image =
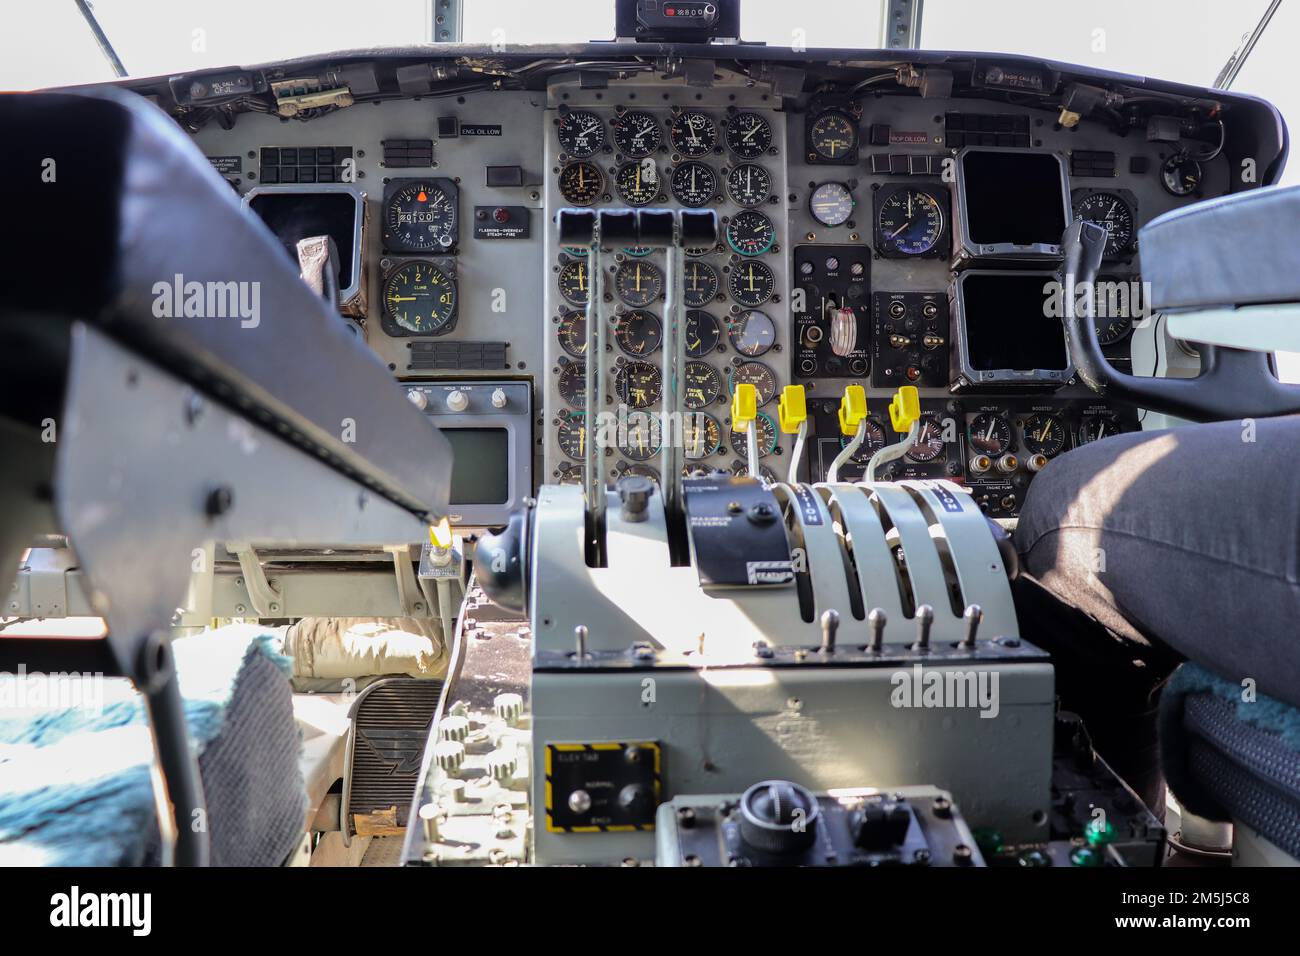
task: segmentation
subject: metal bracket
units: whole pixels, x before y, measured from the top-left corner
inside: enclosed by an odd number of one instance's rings
[[[278,615],[281,606],[278,593],[272,584],[267,579],[255,549],[246,542],[228,542],[225,547],[238,558],[243,579],[249,598],[249,602],[257,617],[273,617]]]
[[[881,7],[882,13],[880,47],[884,49],[919,49],[923,14],[923,0],[885,0]]]
[[[406,545],[385,546],[384,550],[392,556],[398,596],[404,615],[408,617],[423,617],[430,616],[430,604],[416,577],[412,562],[410,547]]]

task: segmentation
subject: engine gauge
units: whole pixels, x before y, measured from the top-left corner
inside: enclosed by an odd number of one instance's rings
[[[662,336],[662,325],[658,317],[646,311],[634,310],[618,316],[615,321],[614,337],[620,349],[628,355],[637,356],[650,355],[660,349]]]
[[[981,413],[972,419],[968,428],[968,441],[974,450],[992,457],[1000,456],[1011,448],[1012,436],[1009,422],[1003,415],[991,413]]]
[[[631,206],[643,206],[652,202],[660,193],[660,186],[658,169],[654,160],[650,158],[622,163],[617,169],[615,175],[615,186],[621,198]]]
[[[659,453],[662,444],[661,431],[657,417],[646,413],[635,413],[628,416],[626,424],[620,430],[618,446],[623,455],[635,461],[647,461]]]
[[[590,277],[587,260],[575,259],[566,263],[561,269],[558,279],[558,287],[562,297],[569,303],[576,306],[583,306],[587,304],[590,287]]]
[[[562,364],[559,374],[557,385],[560,396],[571,409],[585,409],[587,393],[585,364],[581,362],[570,362]]]
[[[772,127],[766,118],[755,112],[741,112],[732,116],[726,124],[724,135],[725,144],[734,154],[743,159],[753,159],[766,153],[772,145],[773,137]]]
[[[586,318],[583,313],[575,312],[568,312],[561,318],[557,328],[557,336],[560,344],[565,353],[573,357],[578,358],[585,356],[588,343],[587,339]]]
[[[401,264],[385,277],[383,288],[383,307],[385,315],[406,333],[434,335],[450,330],[456,317],[457,293],[454,276],[433,262],[413,260]]]
[[[675,116],[670,128],[670,140],[674,149],[684,156],[694,158],[705,156],[713,151],[717,142],[717,131],[714,123],[706,114],[696,111],[682,111]]]
[[[1065,429],[1060,419],[1054,415],[1039,413],[1030,416],[1024,420],[1022,427],[1023,443],[1026,450],[1032,454],[1040,454],[1048,458],[1055,456],[1064,448],[1066,437]]]
[[[1077,445],[1083,445],[1121,433],[1121,429],[1117,417],[1109,412],[1104,414],[1085,416],[1082,421],[1076,434]]]
[[[923,463],[933,461],[944,453],[945,445],[943,436],[944,426],[938,415],[932,412],[925,412],[921,417],[917,441],[906,451],[906,457],[914,461]]]
[[[698,361],[687,361],[685,365],[684,373],[685,377],[684,400],[687,408],[693,410],[702,409],[715,402],[721,393],[722,383],[719,373],[712,367],[706,363]]]
[[[931,193],[911,187],[902,187],[877,200],[876,231],[876,250],[880,255],[893,258],[924,255],[935,249],[944,232],[945,216],[938,200]]]
[[[401,180],[390,183],[385,194],[383,241],[386,248],[392,251],[420,252],[445,251],[453,248],[458,240],[457,187],[451,181],[443,179]]]
[[[763,167],[752,163],[742,163],[733,167],[727,175],[727,193],[736,204],[747,207],[757,206],[767,201],[771,194],[771,177]]]
[[[1097,224],[1106,229],[1108,235],[1103,255],[1109,258],[1120,256],[1129,250],[1133,242],[1135,226],[1133,209],[1124,198],[1112,192],[1093,192],[1079,199],[1074,205],[1073,211],[1075,219],[1083,219]]]
[[[569,458],[576,461],[582,461],[586,453],[587,430],[585,420],[585,415],[577,414],[566,414],[562,413],[557,432],[557,443],[562,453]]]
[[[728,334],[731,345],[741,355],[751,358],[763,355],[771,349],[775,343],[776,333],[776,323],[765,313],[754,309],[742,313],[729,324]]]
[[[855,203],[848,187],[840,182],[827,182],[821,184],[814,189],[809,198],[809,210],[813,217],[822,224],[829,227],[839,226],[846,222],[852,215]]]
[[[634,462],[619,462],[615,470],[615,477],[619,478],[627,476],[633,476],[644,477],[658,484],[660,480],[659,472],[651,466]]]
[[[559,189],[566,202],[576,206],[589,206],[598,200],[604,188],[604,178],[596,165],[583,161],[571,163],[564,167],[559,176]]]
[[[735,302],[744,307],[752,308],[762,305],[772,298],[775,288],[775,278],[771,268],[762,261],[743,261],[730,271],[728,289]]]
[[[1134,298],[1140,296],[1140,283],[1133,281],[1099,279],[1095,287],[1093,321],[1100,345],[1107,346],[1119,343],[1133,331],[1133,314],[1141,314],[1142,304]]]
[[[648,362],[640,361],[628,361],[618,367],[615,373],[615,389],[620,399],[631,408],[640,409],[648,407],[658,402],[661,396],[661,375],[658,367]]]
[[[717,193],[717,176],[711,167],[699,162],[687,161],[678,165],[673,172],[670,182],[673,195],[682,205],[690,207],[700,207],[710,202]]]
[[[851,162],[856,158],[858,139],[857,123],[847,114],[839,110],[829,110],[816,117],[808,129],[808,144],[811,154],[810,159],[818,159],[832,163]]]
[[[1171,194],[1179,197],[1191,195],[1200,189],[1203,179],[1203,168],[1199,162],[1185,155],[1178,154],[1164,161],[1160,173],[1162,186]]]
[[[580,159],[592,156],[605,145],[605,134],[604,123],[597,114],[587,111],[565,111],[560,118],[557,131],[560,146],[569,156]]]
[[[625,247],[621,247],[621,251],[627,255],[635,258],[639,258],[647,256],[654,252],[653,247],[641,246],[629,246]]]
[[[759,459],[765,458],[776,449],[777,441],[777,431],[775,423],[769,415],[760,411],[754,421],[757,432],[757,442]],[[745,433],[733,430],[730,436],[730,441],[733,452],[743,460],[747,459],[747,437]],[[737,473],[744,474],[743,466]]]
[[[728,243],[735,252],[745,256],[757,256],[768,252],[773,246],[776,236],[775,226],[767,216],[754,210],[747,209],[736,213],[727,224],[725,234]]]
[[[711,415],[703,412],[693,412],[683,418],[682,433],[684,458],[691,461],[697,461],[717,453],[722,448],[721,426],[717,419]]]
[[[748,361],[735,366],[730,372],[730,390],[733,395],[738,384],[751,384],[755,387],[758,406],[766,405],[775,398],[778,388],[776,376],[770,367],[760,362]]]
[[[614,280],[615,290],[619,298],[626,304],[635,308],[645,307],[660,297],[663,291],[664,276],[661,270],[652,263],[639,259],[622,262],[615,273]]]
[[[700,309],[714,299],[719,291],[719,277],[713,267],[703,262],[693,260],[685,263],[684,267],[683,298],[688,309]]]
[[[717,349],[721,341],[721,331],[716,319],[708,312],[693,309],[687,311],[685,319],[685,347],[686,355],[691,358],[701,358]]]
[[[866,419],[866,428],[863,443],[850,457],[851,461],[860,464],[867,464],[874,453],[884,447],[886,443],[886,435],[884,426],[880,420],[873,416]],[[843,449],[853,440],[851,436],[841,436],[840,444]]]
[[[638,110],[629,110],[615,117],[611,122],[614,132],[614,139],[618,150],[628,157],[637,158],[646,156],[658,149],[662,141],[662,130],[658,121],[651,113]]]

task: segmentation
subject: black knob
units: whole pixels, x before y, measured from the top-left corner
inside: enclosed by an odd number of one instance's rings
[[[526,541],[529,516],[527,508],[512,513],[505,528],[498,534],[485,533],[477,539],[474,552],[475,576],[488,598],[498,606],[516,613],[524,613],[527,606],[527,594]]]
[[[654,489],[654,484],[649,478],[639,475],[628,475],[618,479],[617,488],[622,504],[622,516],[626,521],[637,522],[646,520],[649,501]]]
[[[753,785],[742,795],[740,803],[740,831],[744,843],[755,849],[770,853],[795,853],[807,849],[815,839],[820,810],[816,798],[807,789],[789,781],[769,780]]]

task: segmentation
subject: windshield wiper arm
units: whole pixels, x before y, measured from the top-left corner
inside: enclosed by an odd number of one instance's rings
[[[88,0],[73,0],[87,23],[103,55],[119,78],[128,76],[127,71],[122,62],[99,23],[92,9]]]
[[[1281,0],[1271,0],[1268,7],[1252,32],[1244,38],[1242,44],[1235,50],[1214,81],[1213,86],[1219,89],[1228,89],[1234,81],[1279,7]]]

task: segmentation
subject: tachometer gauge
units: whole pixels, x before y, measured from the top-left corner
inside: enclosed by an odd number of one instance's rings
[[[838,110],[830,110],[818,116],[812,123],[808,131],[809,147],[813,158],[834,162],[844,162],[856,157],[858,134],[856,122],[847,114]]]
[[[1074,205],[1074,217],[1092,222],[1105,228],[1108,234],[1104,252],[1105,257],[1117,257],[1128,251],[1133,241],[1135,224],[1133,210],[1125,199],[1116,194],[1108,192],[1093,192],[1079,199]]]
[[[562,453],[572,460],[582,461],[586,453],[587,432],[585,419],[585,415],[569,414],[561,413],[557,434],[557,443]]]
[[[568,261],[561,269],[558,279],[558,288],[563,298],[572,305],[583,306],[587,304],[590,287],[590,277],[587,260],[576,259]]]
[[[683,111],[675,116],[670,128],[670,140],[674,149],[684,156],[694,158],[705,156],[714,150],[717,140],[716,128],[713,122],[706,114],[696,111]]]
[[[425,252],[450,250],[456,243],[458,236],[457,205],[457,191],[455,185],[446,180],[413,180],[390,184],[385,201],[383,240],[385,247],[392,251]]]
[[[879,201],[876,225],[876,252],[885,257],[901,257],[923,255],[934,250],[944,231],[944,212],[933,195],[917,189],[905,187],[896,190]]]
[[[576,206],[588,206],[597,201],[604,189],[604,178],[596,165],[588,162],[574,162],[564,167],[559,176],[559,189],[566,202]]]
[[[968,440],[973,450],[991,457],[997,457],[1009,450],[1012,443],[1011,425],[1003,415],[991,413],[981,413],[972,419],[968,428]]]
[[[620,197],[631,206],[643,206],[651,203],[660,192],[659,174],[654,159],[647,158],[642,160],[635,160],[623,163],[616,169],[615,184]]]
[[[618,446],[623,455],[635,461],[645,461],[655,456],[660,451],[662,442],[661,431],[657,418],[648,414],[640,413],[627,416],[627,424],[622,428]]]
[[[932,412],[922,413],[917,442],[910,446],[905,456],[913,461],[923,463],[933,461],[944,452],[945,444],[943,437],[944,426],[938,415]]]
[[[620,349],[628,355],[639,356],[652,354],[660,349],[662,336],[662,325],[658,317],[649,312],[634,310],[618,316],[615,320],[614,337]]]
[[[560,344],[565,353],[573,357],[578,358],[585,356],[588,343],[587,338],[586,318],[583,313],[569,312],[562,317],[557,328],[557,336]]]
[[[775,450],[777,443],[777,431],[775,423],[769,415],[760,411],[757,416],[754,423],[757,430],[757,438],[758,454],[760,459],[765,458]],[[747,460],[747,436],[743,432],[732,430],[730,436],[730,441],[733,452],[743,460]],[[745,471],[742,467],[739,473]]]
[[[766,118],[755,112],[740,112],[731,117],[727,123],[724,133],[725,144],[734,154],[743,159],[753,159],[764,154],[771,147],[773,139],[772,127]]]
[[[719,373],[706,363],[697,361],[687,361],[683,372],[685,376],[684,401],[688,409],[695,410],[702,409],[715,402],[721,393],[722,383]]]
[[[886,435],[884,427],[880,420],[873,416],[866,419],[866,429],[863,443],[850,457],[851,461],[860,464],[868,463],[873,454],[886,445]],[[841,436],[840,444],[841,448],[845,447],[854,439],[850,436]]]
[[[586,382],[585,362],[569,362],[562,364],[558,377],[557,385],[560,396],[571,409],[585,409],[587,389]]]
[[[685,347],[686,355],[691,358],[701,358],[717,349],[721,340],[721,332],[718,322],[710,313],[699,310],[688,310],[685,319]]]
[[[615,390],[622,402],[634,409],[646,408],[658,402],[661,396],[661,375],[658,367],[648,362],[640,361],[628,361],[618,367],[615,373]]]
[[[754,210],[744,210],[735,214],[727,224],[725,234],[728,243],[735,252],[745,256],[757,256],[768,252],[773,246],[776,236],[775,226],[767,216]]]
[[[737,304],[749,308],[754,308],[767,302],[774,294],[775,278],[771,268],[761,261],[743,261],[730,270],[728,285],[729,292]]]
[[[615,273],[614,280],[615,290],[619,298],[626,304],[635,308],[645,307],[660,297],[663,291],[664,276],[660,269],[651,263],[638,259],[622,262]]]
[[[403,263],[385,277],[383,291],[383,307],[386,315],[402,329],[412,333],[430,335],[449,330],[456,316],[457,294],[454,277],[434,263],[416,260]]]
[[[1162,186],[1171,194],[1180,197],[1193,194],[1201,187],[1203,179],[1203,169],[1199,162],[1185,155],[1180,154],[1168,158],[1162,166],[1160,173]]]
[[[585,158],[593,155],[605,145],[605,134],[604,123],[597,114],[587,111],[567,111],[562,114],[558,124],[557,133],[561,148],[572,158]]]
[[[763,167],[752,163],[742,163],[733,167],[727,175],[727,193],[736,204],[747,207],[754,207],[766,202],[771,193],[771,177]]]
[[[1054,415],[1039,413],[1025,419],[1022,426],[1023,442],[1025,449],[1032,454],[1040,454],[1048,458],[1055,456],[1064,448],[1066,438],[1065,429],[1060,419]]]
[[[748,361],[731,368],[729,377],[730,391],[734,395],[737,384],[753,384],[756,391],[757,404],[761,406],[769,403],[775,398],[778,388],[775,374],[767,365],[756,361]]]
[[[614,132],[614,139],[618,150],[628,157],[637,158],[646,156],[658,149],[662,141],[662,130],[658,121],[651,113],[638,110],[629,110],[615,117],[611,122]]]
[[[717,272],[708,263],[692,260],[686,262],[684,266],[683,298],[686,306],[692,309],[702,308],[715,298],[719,290],[719,278]]]
[[[851,217],[855,204],[851,193],[846,185],[836,182],[827,182],[821,184],[814,189],[809,198],[809,210],[813,217],[822,224],[829,227],[842,225]]]
[[[1078,445],[1084,445],[1108,437],[1119,434],[1121,430],[1117,417],[1109,413],[1097,415],[1092,415],[1084,417],[1076,433],[1076,440]]]
[[[770,350],[775,343],[776,333],[776,323],[765,313],[754,309],[742,313],[730,323],[728,332],[731,345],[739,354],[751,358],[761,356]]]
[[[686,460],[696,461],[715,454],[721,449],[721,426],[716,418],[704,412],[694,412],[683,417],[682,430],[683,450]]]
[[[717,193],[717,178],[712,168],[702,163],[689,161],[678,165],[673,172],[670,183],[673,195],[682,205],[690,207],[700,207],[710,202]]]

